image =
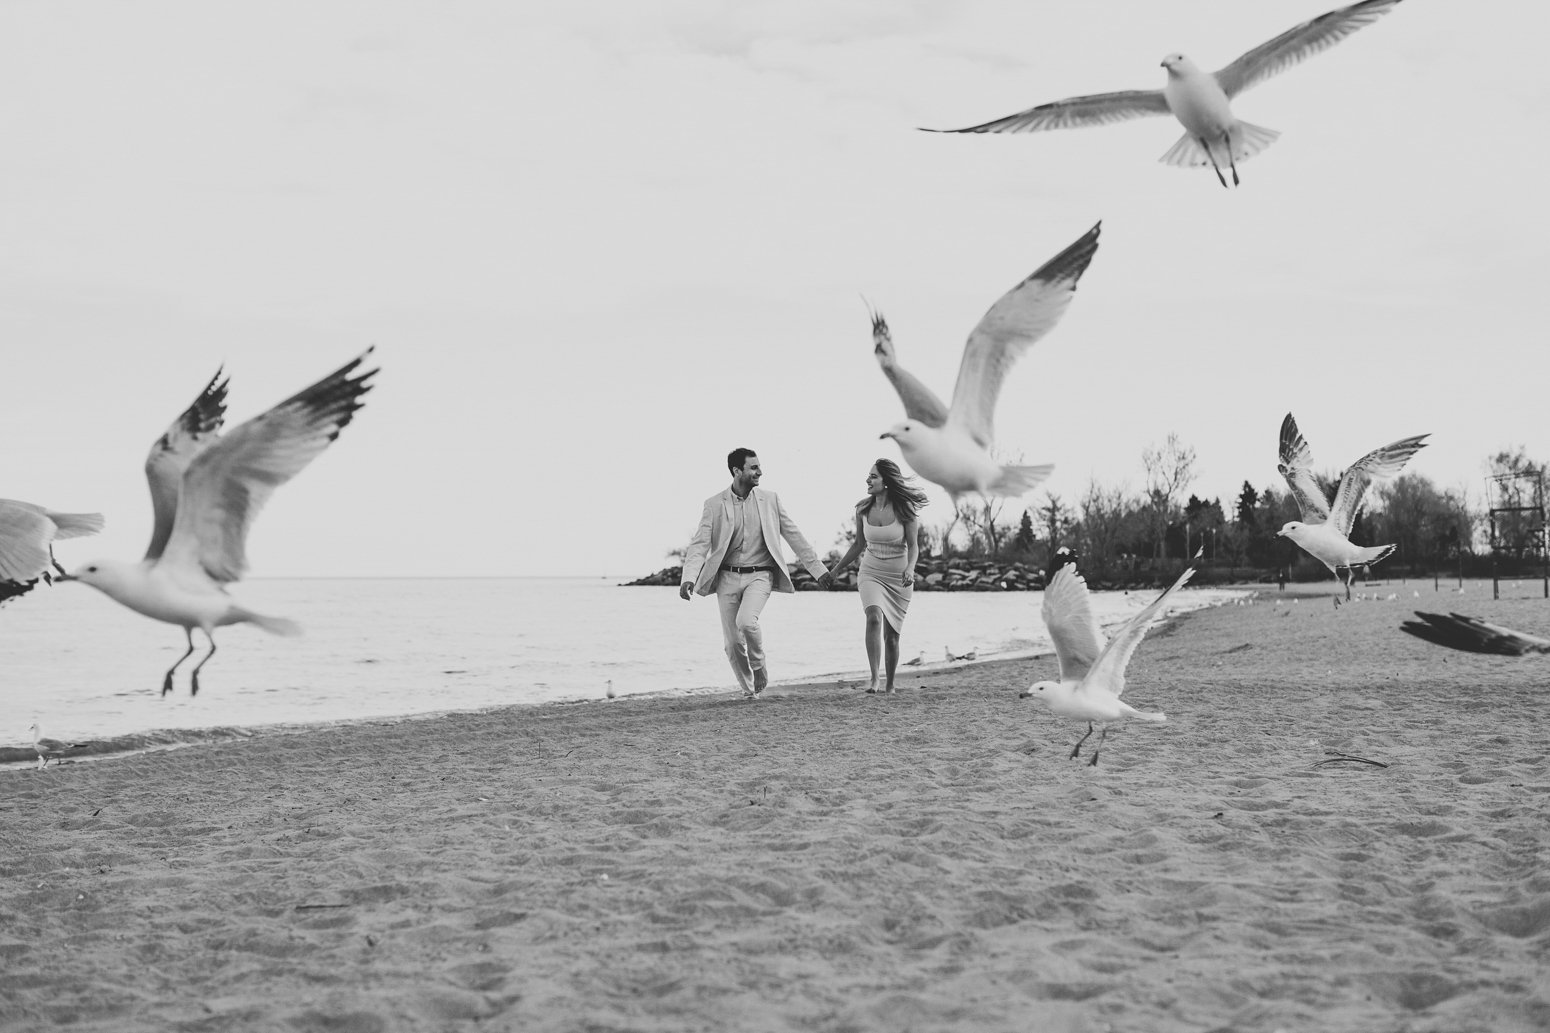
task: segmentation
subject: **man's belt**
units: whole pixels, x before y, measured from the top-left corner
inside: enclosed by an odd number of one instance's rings
[[[725,564],[720,567],[720,570],[741,574],[746,574],[764,571],[774,573],[776,568],[769,566],[734,566]]]

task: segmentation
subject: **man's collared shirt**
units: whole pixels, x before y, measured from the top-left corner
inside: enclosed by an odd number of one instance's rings
[[[757,503],[750,490],[747,496],[740,498],[735,491],[729,490],[732,516],[731,527],[732,531],[724,561],[725,565],[737,567],[774,567],[774,561],[764,541]]]

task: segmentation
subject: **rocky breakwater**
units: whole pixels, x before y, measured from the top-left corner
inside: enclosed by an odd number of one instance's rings
[[[1024,591],[1041,590],[1044,585],[1044,572],[1032,564],[973,558],[941,558],[920,559],[916,566],[916,591]],[[630,586],[662,586],[677,587],[681,582],[682,566],[672,566],[626,584]],[[815,580],[802,568],[792,567],[791,576],[797,591],[821,590]],[[852,591],[856,589],[856,568],[854,564],[836,579],[833,590]]]

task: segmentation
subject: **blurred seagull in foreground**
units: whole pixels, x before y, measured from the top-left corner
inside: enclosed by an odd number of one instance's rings
[[[1395,550],[1394,544],[1364,548],[1352,544],[1348,538],[1370,483],[1396,476],[1412,456],[1425,446],[1426,434],[1403,439],[1370,452],[1348,468],[1341,479],[1332,509],[1313,474],[1311,450],[1297,427],[1292,414],[1287,413],[1280,430],[1279,470],[1297,501],[1304,521],[1288,521],[1276,535],[1287,537],[1327,567],[1345,585],[1347,602],[1352,598],[1350,586],[1355,566],[1376,563]],[[1348,572],[1344,579],[1339,573],[1342,568]]]
[[[1038,681],[1020,694],[1020,698],[1038,697],[1057,717],[1089,723],[1087,732],[1073,747],[1069,759],[1078,757],[1081,745],[1091,736],[1095,724],[1100,728],[1100,739],[1093,750],[1088,765],[1096,767],[1109,725],[1132,719],[1157,723],[1167,720],[1161,712],[1140,712],[1122,701],[1125,670],[1139,644],[1175,592],[1191,579],[1195,568],[1186,568],[1174,584],[1135,616],[1105,645],[1095,620],[1086,583],[1071,565],[1061,567],[1046,589],[1041,613],[1056,650],[1059,667],[1059,681]]]
[[[1435,644],[1459,650],[1515,656],[1526,656],[1532,654],[1550,654],[1550,640],[1530,635],[1475,618],[1455,613],[1445,615],[1415,611],[1422,621],[1405,621],[1401,626],[1405,632]]]
[[[53,558],[52,541],[96,534],[105,526],[102,514],[59,513],[31,503],[0,499],[0,601],[20,595],[30,590],[39,578],[49,579],[51,566],[63,576],[64,571]]]
[[[1230,167],[1234,185],[1240,183],[1235,162],[1247,160],[1273,143],[1280,133],[1236,119],[1229,104],[1241,92],[1330,47],[1387,13],[1402,0],[1365,0],[1309,20],[1246,53],[1216,73],[1204,73],[1186,56],[1177,52],[1162,59],[1169,78],[1163,90],[1134,90],[1074,97],[1045,104],[994,121],[962,129],[924,131],[962,133],[1010,133],[1098,125],[1170,113],[1187,129],[1185,134],[1159,161],[1178,167],[1212,166],[1225,189],[1222,165]]]
[[[889,329],[881,313],[873,313],[874,355],[904,404],[906,419],[880,436],[894,439],[908,463],[917,474],[943,487],[955,500],[962,493],[977,492],[987,496],[1021,496],[1047,477],[1054,466],[1002,466],[989,454],[994,438],[994,410],[1003,381],[1014,362],[1057,324],[1070,302],[1077,283],[1097,250],[1101,222],[998,300],[971,333],[966,344],[950,408],[914,376],[898,365]]]
[[[203,629],[211,648],[192,671],[191,694],[198,694],[200,670],[215,653],[214,628],[247,621],[280,636],[301,633],[294,621],[254,613],[233,602],[224,586],[240,579],[247,566],[245,543],[252,523],[276,487],[290,480],[328,447],[361,406],[376,369],[351,377],[373,349],[302,391],[220,438],[228,382],[218,372],[202,393],[152,446],[145,465],[155,516],[153,536],[145,557],[139,564],[105,560],[88,563],[61,579],[85,582],[141,615],[184,627],[189,648],[166,673],[161,694],[171,691],[174,672],[194,650],[193,628]]]

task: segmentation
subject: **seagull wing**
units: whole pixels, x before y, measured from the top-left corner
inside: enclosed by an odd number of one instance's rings
[[[998,300],[982,319],[968,338],[953,395],[949,420],[961,424],[982,447],[989,448],[994,440],[994,411],[1001,386],[1012,364],[1059,321],[1071,300],[1078,281],[1097,251],[1101,222]]]
[[[1160,616],[1166,603],[1192,576],[1195,571],[1193,567],[1188,567],[1173,584],[1156,599],[1133,617],[1115,637],[1111,639],[1100,655],[1078,691],[1107,691],[1118,697],[1123,694],[1125,671],[1135,651],[1149,629]]]
[[[1455,613],[1447,616],[1416,611],[1422,621],[1406,621],[1401,626],[1404,631],[1430,642],[1450,648],[1474,652],[1522,656],[1531,653],[1550,653],[1550,640],[1533,636],[1475,618]]]
[[[1306,58],[1329,48],[1388,12],[1402,0],[1364,0],[1358,3],[1332,11],[1300,24],[1246,53],[1214,74],[1218,83],[1229,98],[1299,63]]]
[[[350,374],[370,355],[370,349],[343,367],[270,410],[246,422],[195,456],[184,475],[174,524],[161,563],[200,568],[216,582],[236,581],[246,569],[245,541],[253,521],[276,487],[291,479],[327,448],[362,405],[361,396],[372,388],[368,381],[377,371],[373,369],[353,378]]]
[[[34,580],[49,568],[49,546],[55,535],[55,526],[42,508],[29,503],[0,499],[0,580],[23,582]]]
[[[1298,502],[1304,521],[1329,522],[1330,509],[1323,490],[1313,476],[1311,450],[1298,429],[1292,414],[1288,412],[1281,427],[1278,469]]]
[[[161,556],[172,532],[184,473],[194,458],[218,436],[224,421],[225,400],[230,378],[223,380],[219,369],[204,390],[151,447],[145,463],[145,469],[153,504],[154,519],[153,534],[145,558],[153,561]]]
[[[1161,90],[1132,90],[1074,97],[1043,104],[1009,116],[971,127],[947,130],[923,129],[929,132],[962,133],[1014,133],[1102,125],[1156,115],[1166,115],[1171,113]]]
[[[1349,536],[1369,484],[1374,481],[1385,480],[1399,473],[1408,460],[1424,447],[1426,434],[1397,441],[1368,453],[1349,468],[1341,479],[1330,518],[1342,536]]]
[[[881,313],[873,313],[874,354],[886,377],[890,380],[904,405],[906,417],[934,428],[940,428],[947,422],[948,409],[926,385],[898,364],[886,322]]]
[[[1083,679],[1102,651],[1103,645],[1090,605],[1090,596],[1085,582],[1072,565],[1061,566],[1046,588],[1042,606],[1042,617],[1055,647],[1062,681]]]
[[[54,540],[63,540],[95,534],[101,531],[105,525],[105,520],[101,513],[62,513],[47,510],[43,512],[55,525]]]

